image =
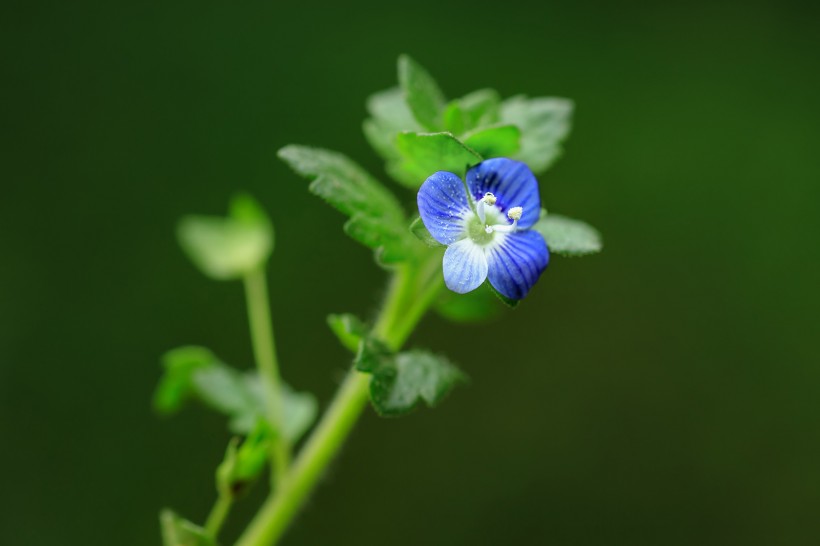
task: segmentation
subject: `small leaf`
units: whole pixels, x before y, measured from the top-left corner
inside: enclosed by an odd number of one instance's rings
[[[360,341],[367,333],[367,329],[363,322],[352,314],[332,314],[327,317],[327,322],[330,328],[344,347],[355,353],[358,349]]]
[[[248,434],[258,418],[264,416],[264,399],[256,397],[248,385],[250,375],[235,370],[224,365],[217,365],[196,371],[193,376],[193,384],[199,399],[208,406],[230,417],[229,428],[236,434]]]
[[[464,143],[485,158],[498,157],[510,157],[515,155],[519,151],[520,147],[521,133],[517,126],[513,125],[499,125],[478,129],[464,136]]]
[[[405,183],[413,188],[417,188],[432,174],[438,171],[449,171],[462,177],[468,168],[481,162],[482,156],[465,145],[449,133],[418,133],[407,132],[398,134],[397,141],[397,146],[403,158],[402,162],[395,167],[403,173]]]
[[[445,318],[454,322],[484,322],[498,317],[503,312],[503,307],[490,288],[483,286],[471,292],[464,294],[458,294],[447,290],[435,303],[435,311]]]
[[[455,385],[466,381],[466,376],[445,358],[425,351],[416,350],[397,354],[393,361],[393,366],[386,368],[375,374],[371,383],[371,398],[376,411],[383,416],[396,416],[406,414],[423,401],[430,407],[435,407],[452,389]]]
[[[466,382],[466,376],[445,358],[425,351],[415,350],[396,354],[392,354],[384,344],[372,338],[365,338],[362,342],[354,364],[357,370],[373,375],[370,386],[371,401],[378,414],[382,416],[398,416],[408,413],[423,401],[430,407],[436,406],[456,384]]]
[[[216,542],[204,529],[177,515],[169,509],[164,509],[160,515],[160,519],[163,542],[163,546],[216,546]]]
[[[216,486],[221,495],[237,498],[244,494],[265,469],[270,451],[271,442],[273,434],[268,424],[264,420],[259,419],[249,435],[242,441],[239,437],[235,437],[230,441],[224,458],[216,470]]]
[[[481,89],[473,92],[459,99],[452,100],[446,107],[444,114],[444,124],[446,129],[455,134],[459,135],[477,128],[497,123],[499,119],[500,98],[497,92],[491,89]]]
[[[396,148],[396,137],[399,132],[406,131],[419,131],[423,128],[417,123],[404,99],[404,93],[401,88],[396,87],[370,96],[367,101],[367,109],[371,117],[365,120],[363,127],[364,133],[371,146],[386,160],[396,159],[398,155]]]
[[[558,215],[550,214],[543,217],[532,227],[544,237],[550,252],[566,256],[581,256],[600,252],[603,246],[600,234],[595,228],[581,221]]]
[[[546,170],[562,153],[561,142],[569,135],[573,105],[570,100],[558,98],[528,98],[524,96],[516,96],[503,101],[501,108],[501,122],[514,124],[518,126],[522,133],[520,151],[512,157],[526,163],[536,175]]]
[[[178,224],[177,235],[180,244],[187,255],[204,274],[216,280],[226,280],[239,278],[264,264],[272,252],[274,238],[272,225],[263,210],[253,198],[244,194],[235,197],[231,203],[228,217],[190,215],[183,218]]]
[[[359,371],[372,374],[377,372],[382,368],[391,364],[393,354],[391,350],[382,342],[377,339],[368,336],[361,340],[357,354],[354,360],[354,367]]]
[[[318,403],[315,397],[311,394],[307,392],[299,392],[292,389],[286,384],[282,384],[282,395],[284,418],[284,434],[290,443],[295,443],[301,438],[314,422],[318,415]]]
[[[206,348],[195,346],[185,346],[166,352],[161,359],[165,371],[154,393],[153,405],[156,411],[162,414],[167,415],[177,412],[185,402],[194,395],[194,389],[192,385],[192,376],[196,370],[208,367],[218,362],[215,356]]]
[[[351,218],[344,226],[345,232],[358,241],[375,250],[383,263],[395,263],[412,256],[414,243],[407,232],[405,214],[394,195],[353,161],[341,154],[326,150],[295,145],[289,145],[279,150],[278,156],[299,174],[313,180],[308,189]]]
[[[427,246],[433,248],[445,246],[434,238],[424,224],[421,218],[417,217],[410,225],[410,231],[421,241]]]
[[[444,95],[433,78],[422,66],[406,55],[401,55],[398,61],[398,78],[400,86],[404,93],[405,100],[418,123],[432,132],[441,128],[441,116],[445,103]]]

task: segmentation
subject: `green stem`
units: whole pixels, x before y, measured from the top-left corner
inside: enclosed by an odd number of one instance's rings
[[[223,524],[230,511],[232,504],[232,499],[226,495],[220,495],[209,514],[205,524],[205,529],[215,541]]]
[[[265,389],[268,418],[274,430],[283,431],[283,416],[281,380],[277,362],[271,317],[269,307],[269,300],[264,267],[259,267],[245,276],[244,280],[251,336],[256,363]],[[271,478],[274,484],[281,486],[287,475],[290,459],[290,446],[286,438],[280,433],[273,439],[271,452],[272,466]]]
[[[318,481],[326,467],[338,451],[352,429],[367,403],[369,396],[370,375],[351,369],[321,421],[308,440],[295,462],[283,486],[267,499],[248,528],[238,541],[235,546],[270,546],[277,542]],[[399,349],[423,315],[441,284],[437,275],[432,282],[429,277],[429,266],[416,270],[405,266],[398,269],[394,275],[381,313],[373,329],[373,333],[395,350]],[[434,271],[438,272],[440,257],[436,256]]]

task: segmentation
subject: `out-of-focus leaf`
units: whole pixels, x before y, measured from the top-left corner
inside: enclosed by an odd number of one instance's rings
[[[532,228],[538,231],[544,238],[551,253],[567,256],[582,256],[596,253],[602,250],[603,245],[600,233],[593,227],[582,221],[554,214],[549,214],[542,217]]]
[[[361,340],[367,333],[367,329],[364,323],[352,314],[332,314],[327,317],[327,322],[330,328],[344,347],[355,353],[358,349],[359,344]]]
[[[517,126],[513,125],[496,125],[477,129],[464,136],[464,143],[485,158],[500,157],[511,157],[518,153],[520,147],[521,133]]]
[[[164,546],[216,546],[215,540],[202,528],[179,516],[169,509],[165,509],[160,514],[161,529]]]
[[[497,123],[499,119],[500,98],[497,92],[491,89],[481,89],[468,94],[447,104],[444,113],[444,123],[446,130],[458,135],[471,131],[477,128]]]
[[[164,373],[154,393],[153,406],[158,413],[168,415],[174,413],[180,409],[183,404],[195,394],[192,384],[192,376],[196,370],[208,367],[219,361],[207,348],[196,346],[184,346],[169,351],[162,356],[162,364],[164,368]]]
[[[345,232],[358,241],[375,250],[381,262],[387,264],[398,263],[412,255],[414,242],[406,230],[407,220],[401,207],[394,195],[353,161],[341,154],[326,150],[295,145],[290,145],[280,149],[277,155],[299,174],[312,180],[309,188],[311,192],[325,200],[350,218],[344,226]]]
[[[571,126],[571,117],[573,109],[572,101],[560,98],[528,98],[524,96],[514,96],[502,102],[500,122],[517,125],[521,131],[520,151],[512,157],[526,163],[536,175],[546,170],[562,153],[561,143],[568,136]]]
[[[247,491],[249,486],[258,478],[265,469],[270,451],[273,434],[268,424],[260,418],[255,426],[243,441],[238,437],[234,437],[229,444],[224,459],[217,469],[216,474],[216,480],[217,490],[223,495],[238,498]]]
[[[406,55],[401,55],[398,61],[398,78],[400,86],[404,93],[405,100],[418,123],[428,130],[435,131],[442,128],[442,112],[445,105],[445,96],[431,75],[418,63]]]
[[[465,294],[458,294],[447,290],[435,303],[435,311],[445,318],[454,322],[481,322],[488,321],[501,315],[503,311],[503,306],[488,286],[484,286]]]
[[[417,217],[410,225],[410,231],[421,241],[427,246],[432,248],[445,246],[434,238],[424,224],[421,218]]]
[[[270,221],[263,210],[250,195],[241,194],[232,199],[228,217],[191,215],[181,218],[177,228],[177,236],[180,244],[187,255],[204,274],[216,280],[227,280],[239,278],[263,265],[269,257],[273,249],[274,233]]]
[[[403,131],[419,131],[423,129],[416,121],[405,101],[403,90],[397,87],[373,94],[368,98],[367,109],[371,117],[365,120],[363,127],[364,133],[371,146],[386,160],[392,160],[397,158],[396,139],[397,134]]]

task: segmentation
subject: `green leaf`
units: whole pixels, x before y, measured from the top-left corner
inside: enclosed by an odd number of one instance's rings
[[[410,225],[410,231],[421,241],[427,246],[433,248],[445,246],[436,240],[430,233],[424,224],[421,218],[417,217]]]
[[[309,188],[311,192],[325,200],[350,218],[344,228],[346,233],[358,241],[375,250],[382,263],[390,264],[405,260],[412,255],[414,242],[407,232],[405,214],[394,195],[353,161],[341,154],[326,150],[295,145],[290,145],[280,149],[277,155],[299,174],[312,180]]]
[[[482,89],[471,93],[459,99],[452,100],[446,107],[444,114],[444,123],[446,130],[459,135],[477,128],[493,124],[499,121],[500,98],[497,92],[491,89]]]
[[[406,131],[418,131],[423,128],[417,123],[404,99],[404,93],[401,88],[396,87],[372,95],[368,98],[367,109],[371,117],[365,120],[363,127],[365,137],[373,148],[386,160],[396,159],[398,155],[396,148],[396,137],[399,132]]]
[[[445,99],[444,95],[433,78],[422,66],[406,55],[401,55],[398,61],[398,78],[400,86],[404,93],[405,100],[418,123],[427,129],[433,131],[441,129],[442,125],[441,120],[442,111],[445,105]]]
[[[224,459],[217,469],[216,474],[216,480],[217,490],[223,495],[227,495],[236,499],[246,492],[251,484],[256,481],[265,469],[270,451],[270,446],[273,435],[269,426],[264,420],[259,419],[256,425],[243,441],[238,437],[234,437],[229,443]]]
[[[190,215],[182,218],[177,227],[177,237],[184,251],[199,269],[206,275],[217,280],[226,280],[239,278],[264,264],[272,252],[274,237],[272,225],[263,210],[253,198],[242,193],[232,200],[227,217]]]
[[[160,519],[163,542],[163,546],[216,546],[216,542],[204,529],[177,515],[169,509],[164,509],[160,515]]]
[[[482,161],[482,156],[461,142],[449,133],[418,133],[407,132],[398,134],[397,145],[403,159],[392,172],[401,171],[402,181],[413,188],[417,188],[432,174],[438,171],[448,171],[463,176],[468,168]]]
[[[537,174],[546,170],[562,153],[561,142],[569,135],[573,105],[570,100],[558,98],[528,98],[524,96],[516,96],[503,101],[501,108],[501,122],[514,124],[518,126],[522,134],[520,151],[512,158],[524,161]]]
[[[219,365],[196,371],[193,377],[193,382],[198,396],[203,403],[230,417],[229,429],[236,434],[248,434],[256,425],[258,420],[266,417],[265,400],[265,390],[258,372],[241,372],[224,365]],[[281,390],[283,413],[283,434],[291,442],[296,442],[314,421],[318,412],[318,405],[314,397],[309,393],[293,391],[288,385],[282,383]]]
[[[367,326],[359,319],[351,314],[332,314],[327,317],[327,322],[330,328],[344,347],[355,353],[358,349],[360,341],[367,333]]]
[[[391,354],[384,345],[375,340],[367,339],[362,342],[355,362],[356,370],[372,374],[370,389],[371,401],[378,414],[385,417],[402,415],[411,411],[423,401],[430,407],[435,407],[457,384],[466,382],[466,376],[445,358],[425,351],[416,350],[395,354]]]
[[[511,157],[518,153],[520,148],[521,133],[517,126],[513,125],[496,125],[496,126],[481,128],[467,134],[464,138],[464,143],[485,158],[498,157]]]
[[[601,236],[595,228],[581,221],[558,215],[551,214],[544,216],[543,213],[541,219],[532,227],[544,237],[550,252],[566,256],[581,256],[600,252],[603,246]]]
[[[187,400],[195,399],[229,417],[229,429],[236,434],[248,435],[266,415],[264,387],[257,372],[242,372],[224,364],[210,351],[201,347],[187,346],[170,351],[163,356],[164,374],[160,381],[154,396],[154,405],[158,412],[168,414],[178,411]],[[291,442],[296,442],[315,420],[318,412],[318,405],[314,397],[309,393],[293,391],[288,385],[282,383],[283,433]]]
[[[378,413],[383,416],[398,416],[410,411],[423,401],[430,407],[435,407],[452,389],[455,385],[466,381],[466,376],[445,358],[425,351],[414,350],[396,355],[392,366],[375,374],[371,384],[371,399]]]
[[[455,322],[484,322],[495,318],[502,314],[503,308],[498,299],[489,287],[484,285],[473,291],[465,294],[458,294],[447,290],[435,303],[435,311],[448,320]]]
[[[153,406],[159,414],[168,415],[177,412],[185,402],[195,394],[192,384],[192,377],[195,371],[212,365],[218,361],[211,351],[205,348],[196,346],[185,346],[166,352],[161,359],[165,371],[154,393]]]

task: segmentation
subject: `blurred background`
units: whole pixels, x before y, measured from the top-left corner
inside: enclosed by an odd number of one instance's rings
[[[2,69],[2,196],[0,200],[0,543],[11,545],[159,544],[157,513],[164,505],[202,522],[214,498],[212,472],[229,440],[223,417],[193,406],[171,420],[156,419],[149,405],[163,351],[187,343],[203,344],[240,368],[252,365],[241,283],[209,282],[184,258],[173,237],[176,219],[188,212],[222,214],[232,193],[245,189],[260,199],[274,220],[278,236],[269,274],[282,370],[293,386],[316,393],[325,406],[350,360],[324,325],[328,312],[351,312],[367,317],[376,312],[385,276],[365,249],[342,234],[343,217],[307,192],[307,184],[276,159],[275,150],[290,142],[340,150],[387,179],[360,132],[368,94],[394,85],[397,54],[409,53],[434,74],[450,98],[485,86],[510,94],[566,96],[576,100],[577,112],[565,155],[540,181],[548,209],[589,221],[605,234],[605,252],[585,259],[556,259],[521,308],[490,325],[453,325],[430,315],[411,342],[446,353],[472,375],[472,382],[437,409],[390,421],[367,414],[283,544],[498,545],[816,544],[820,537],[820,323],[820,213],[820,11],[816,4],[783,1],[470,3],[421,0],[410,3],[210,2],[5,2],[0,16]],[[240,531],[264,493],[261,486],[237,507],[223,536],[228,544]]]

